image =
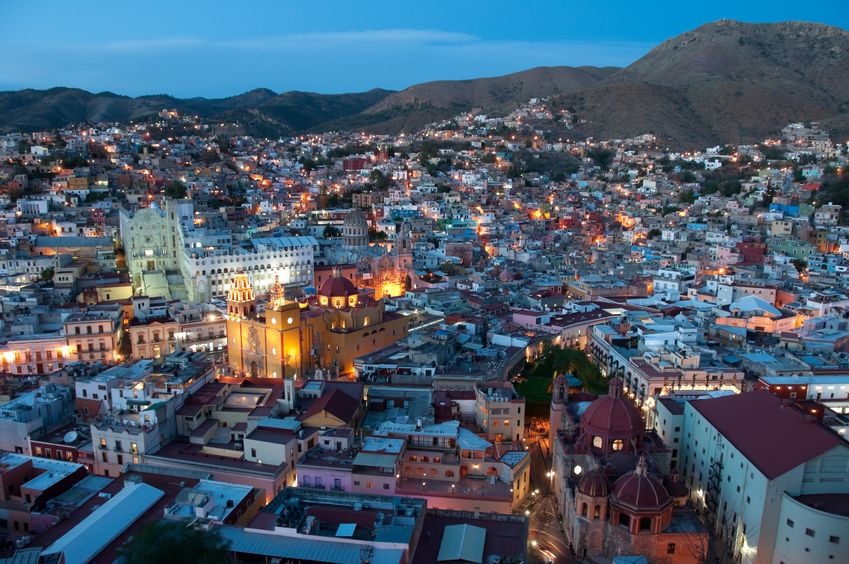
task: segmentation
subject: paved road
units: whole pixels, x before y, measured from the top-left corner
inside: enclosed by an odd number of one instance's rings
[[[545,562],[552,558],[557,564],[574,564],[578,562],[569,552],[559,515],[556,500],[552,493],[550,471],[550,459],[543,454],[547,449],[537,441],[532,443],[529,450],[531,457],[531,483],[532,493],[526,506],[522,510],[528,512],[529,522],[529,540],[531,544],[530,556],[538,562]],[[538,492],[535,496],[532,492]]]

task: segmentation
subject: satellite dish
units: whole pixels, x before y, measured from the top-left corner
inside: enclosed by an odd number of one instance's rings
[[[77,432],[72,430],[72,431],[67,432],[63,437],[63,442],[66,443],[72,443],[77,440],[78,436]]]

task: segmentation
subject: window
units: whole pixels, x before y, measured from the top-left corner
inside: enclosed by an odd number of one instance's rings
[[[666,553],[669,554],[673,554],[675,553],[676,545],[675,543],[669,543],[667,546]]]
[[[787,526],[791,527],[792,529],[794,526],[794,521],[788,518],[786,521]]]
[[[603,441],[602,437],[598,436],[594,436],[593,439],[593,447],[598,448],[602,448],[603,442]]]
[[[383,485],[383,489],[385,490],[389,490],[389,485],[388,483],[384,483]]]
[[[815,531],[809,528],[806,528],[805,531],[805,535],[811,537],[815,537]]]
[[[612,448],[614,451],[619,451],[623,449],[624,444],[623,440],[619,439],[617,439],[613,441]]]
[[[101,448],[107,448],[107,443],[106,438],[101,438],[100,440],[100,444]]]
[[[839,544],[839,537],[833,535],[829,537],[829,542],[833,544]]]

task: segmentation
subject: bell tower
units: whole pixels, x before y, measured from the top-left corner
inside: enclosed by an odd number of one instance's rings
[[[240,319],[251,318],[255,316],[256,312],[256,302],[253,288],[245,272],[238,272],[235,276],[228,293],[227,301],[228,309],[228,316]]]
[[[285,378],[284,386],[292,386],[292,380],[302,376],[302,369],[301,316],[300,307],[296,301],[292,300],[287,301],[285,297],[285,289],[276,276],[275,281],[268,294],[268,300],[264,315],[264,322],[262,326],[266,358],[265,378]],[[293,405],[292,396],[287,390],[284,404],[290,409]]]
[[[248,372],[250,368],[250,362],[245,357],[245,351],[249,349],[250,339],[249,321],[254,319],[256,314],[256,303],[253,288],[245,272],[240,272],[235,275],[227,295],[227,349],[229,365],[238,371]]]

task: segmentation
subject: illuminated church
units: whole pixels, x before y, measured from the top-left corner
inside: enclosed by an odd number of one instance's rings
[[[342,228],[343,237],[340,245],[325,251],[330,264],[347,264],[355,266],[355,270],[350,273],[352,280],[358,288],[369,288],[373,290],[375,298],[394,297],[402,296],[409,287],[413,271],[412,234],[409,222],[402,222],[395,239],[382,244],[370,245],[368,241],[368,225],[363,214],[359,209],[355,209],[347,216]]]
[[[252,377],[275,378],[296,378],[303,373],[301,335],[301,311],[297,302],[285,300],[284,289],[277,279],[272,287],[265,311],[259,314],[253,288],[246,274],[241,272],[236,274],[228,294],[227,305],[228,363],[235,371]]]
[[[252,286],[245,272],[236,274],[227,298],[228,363],[236,373],[255,378],[282,378],[291,379],[318,374],[349,376],[353,374],[353,361],[357,357],[383,348],[408,335],[409,323],[405,317],[385,311],[383,300],[374,300],[361,296],[353,283],[342,275],[340,269],[334,269],[333,275],[322,283],[315,298],[303,303],[285,299],[283,286],[277,280],[272,287],[264,311],[259,311]]]

